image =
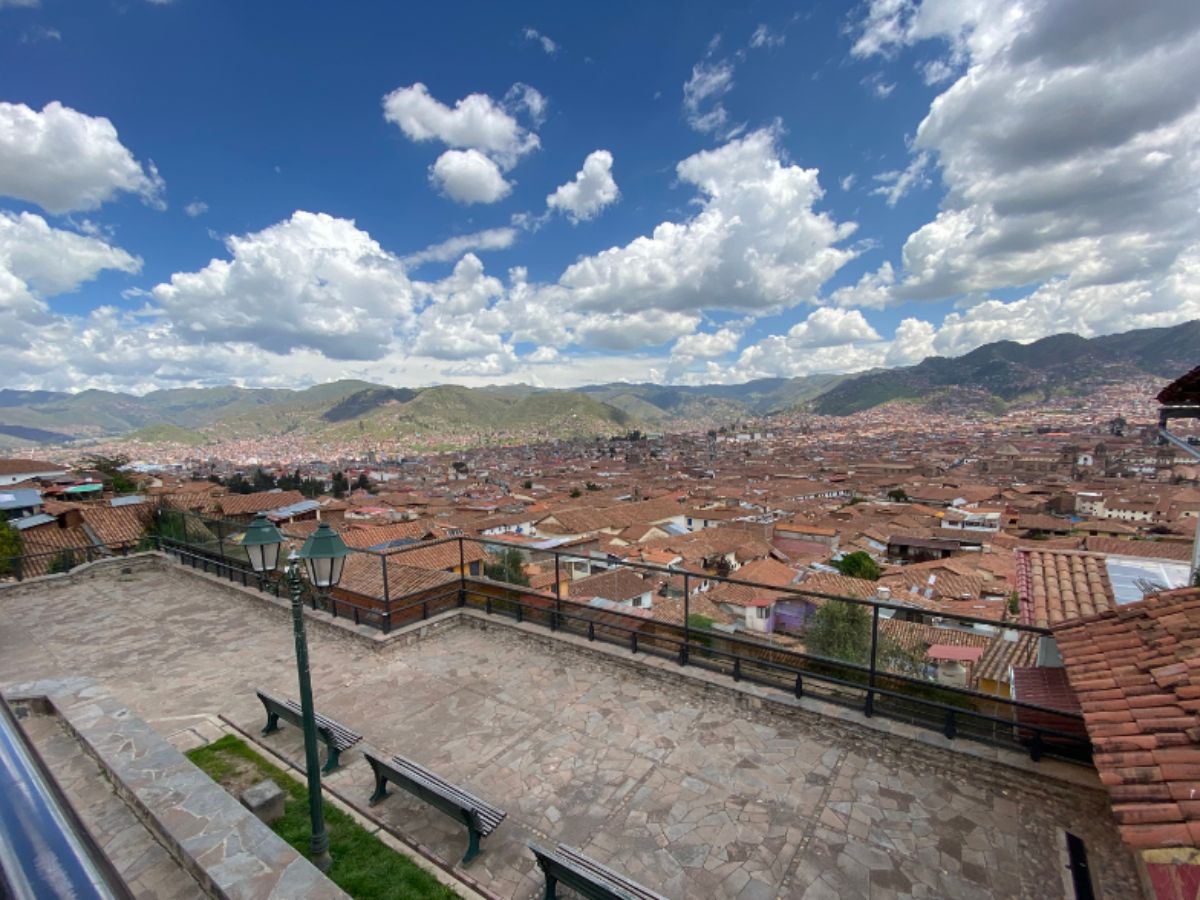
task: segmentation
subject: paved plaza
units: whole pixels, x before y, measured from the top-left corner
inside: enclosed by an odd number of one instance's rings
[[[377,750],[407,755],[510,813],[466,871],[485,887],[503,897],[540,897],[541,881],[525,843],[564,841],[671,898],[865,897],[1042,898],[1063,896],[1062,829],[1082,836],[1106,898],[1140,897],[1130,853],[1120,844],[1103,794],[805,712],[746,708],[725,694],[646,674],[562,643],[532,639],[511,628],[461,625],[409,644],[383,647],[324,628],[310,629],[313,684],[318,709],[354,728]],[[287,617],[258,601],[174,568],[148,568],[0,593],[0,683],[66,675],[94,676],[164,735],[184,733],[192,724],[222,714],[256,736],[264,718],[254,688],[296,696],[292,638]],[[412,840],[457,864],[467,843],[464,829],[395,789],[373,812]],[[371,792],[370,772],[360,753],[328,781],[342,795],[362,803]],[[287,728],[263,741],[292,760],[303,757],[297,728]]]

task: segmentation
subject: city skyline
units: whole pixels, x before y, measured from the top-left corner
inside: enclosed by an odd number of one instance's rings
[[[805,11],[770,3],[747,13],[703,5],[682,21],[668,10],[627,8],[603,23],[566,10],[469,8],[462,13],[375,10],[360,19],[301,10],[290,15],[182,0],[76,7],[50,1],[0,5],[1,39],[16,66],[0,106],[0,304],[10,388],[135,390],[198,384],[297,386],[347,377],[403,385],[525,382],[561,388],[608,381],[721,382],[912,364],[929,355],[957,355],[996,339],[1030,340],[1066,330],[1089,336],[1198,318],[1200,253],[1192,200],[1200,180],[1198,133],[1200,10],[1180,2],[1079,12],[1072,3],[972,9],[963,4],[884,2]]]

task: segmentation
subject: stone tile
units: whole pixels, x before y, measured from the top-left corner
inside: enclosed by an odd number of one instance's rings
[[[535,639],[495,621],[485,629],[467,623],[402,646],[380,647],[314,626],[308,633],[316,708],[364,734],[373,747],[410,756],[510,813],[467,872],[500,897],[539,897],[541,880],[525,843],[563,840],[670,897],[759,898],[1041,897],[1060,884],[1059,831],[1067,828],[1083,837],[1106,896],[1139,897],[1131,854],[1121,845],[1102,793],[937,747],[905,740],[903,725],[885,733],[856,726],[845,717],[747,708],[698,681],[679,682],[677,666],[637,669],[543,636]],[[100,577],[85,584],[57,583],[39,595],[0,592],[0,683],[71,673],[98,678],[157,729],[186,746],[188,731],[223,713],[255,735],[264,721],[255,686],[297,696],[290,625],[287,615],[177,570],[142,570],[122,582]],[[376,818],[454,865],[463,856],[467,833],[455,821],[396,790],[372,811]],[[363,804],[372,789],[369,769],[358,752],[328,782],[344,796]],[[293,762],[303,758],[299,730],[287,727],[267,744]],[[176,808],[181,827],[204,810]],[[100,721],[107,712],[99,706],[79,711]],[[154,788],[169,797],[173,783],[166,777]]]

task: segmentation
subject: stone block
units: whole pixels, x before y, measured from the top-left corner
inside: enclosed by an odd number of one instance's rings
[[[284,816],[284,791],[271,780],[266,779],[248,788],[241,793],[239,798],[242,804],[260,820],[265,824],[270,825]]]

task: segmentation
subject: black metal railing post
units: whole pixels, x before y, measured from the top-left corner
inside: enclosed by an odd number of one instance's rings
[[[217,533],[219,554],[222,560],[224,560],[226,555],[224,545],[224,522],[218,519],[215,524]]]
[[[464,537],[460,535],[458,538],[459,556],[460,587],[459,592],[459,600],[458,604],[461,608],[466,605],[466,595],[467,591]],[[488,612],[490,613],[490,599]]]
[[[387,559],[386,554],[380,554],[383,593],[383,597],[386,608],[390,609],[390,594],[388,578]]]
[[[555,580],[554,591],[556,600],[561,600],[561,586],[560,563],[560,555],[557,551],[554,553],[555,573]]]
[[[874,695],[876,680],[878,637],[880,614],[880,609],[879,605],[873,605],[872,625],[870,655],[868,679],[868,686],[864,708],[864,714],[869,717],[874,714]]]
[[[683,666],[688,665],[691,639],[690,632],[690,577],[688,573],[684,572],[683,580],[684,602],[683,633],[683,642],[680,647],[679,654],[679,664]]]

